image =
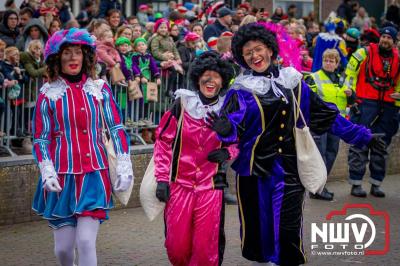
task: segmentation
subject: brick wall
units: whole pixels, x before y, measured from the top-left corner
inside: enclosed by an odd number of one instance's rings
[[[22,156],[17,159],[0,159],[0,225],[12,224],[41,219],[31,209],[33,196],[36,188],[39,172],[37,167],[34,163],[32,156]],[[140,147],[134,149],[132,157],[135,169],[135,184],[133,190],[132,195],[127,207],[130,208],[140,206],[139,197],[139,192],[140,184],[148,163],[152,155],[152,148],[145,148]],[[347,156],[348,146],[342,143],[339,154],[330,177],[329,181],[341,179],[346,179],[348,175],[347,170]],[[388,174],[400,174],[400,165],[398,159],[400,156],[400,134],[393,138],[393,142],[389,150],[388,167]],[[231,191],[234,192],[234,175],[231,169],[228,178]],[[116,208],[122,208],[122,206],[115,200]]]

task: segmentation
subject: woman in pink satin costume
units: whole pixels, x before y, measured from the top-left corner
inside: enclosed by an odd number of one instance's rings
[[[160,201],[166,202],[166,207],[164,212],[165,224],[165,245],[170,262],[174,265],[221,265],[225,246],[223,188],[225,184],[226,174],[219,170],[225,161],[236,157],[237,151],[236,146],[223,147],[215,132],[209,128],[206,121],[207,113],[219,113],[225,97],[220,94],[226,91],[233,76],[232,67],[213,52],[206,52],[194,61],[190,75],[193,88],[189,89],[181,89],[176,91],[176,100],[172,108],[164,114],[156,133],[156,141],[154,150],[155,174],[158,183],[156,195]]]

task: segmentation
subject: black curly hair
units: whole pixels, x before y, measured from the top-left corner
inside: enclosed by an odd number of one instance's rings
[[[275,34],[268,30],[263,26],[256,23],[252,23],[241,26],[235,34],[233,38],[231,47],[233,55],[237,63],[238,63],[245,68],[249,69],[250,68],[245,61],[243,55],[243,48],[245,44],[249,41],[260,41],[266,45],[267,47],[271,49],[273,53],[272,60],[276,59],[278,54],[279,50]]]
[[[223,94],[228,88],[231,80],[234,76],[234,70],[231,63],[225,60],[221,59],[220,55],[213,51],[205,52],[193,61],[191,68],[190,74],[190,78],[195,89],[198,90],[200,89],[199,82],[200,77],[202,76],[204,72],[208,70],[210,71],[214,71],[220,74],[222,79],[222,87],[220,91]]]

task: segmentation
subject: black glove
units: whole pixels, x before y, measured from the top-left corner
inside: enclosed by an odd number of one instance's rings
[[[161,181],[157,183],[156,194],[157,199],[162,202],[166,202],[169,200],[170,194],[170,187],[168,182],[165,182]]]
[[[379,134],[372,134],[372,138],[370,142],[369,142],[367,146],[376,153],[382,155],[386,155],[386,144],[382,138],[385,135]]]
[[[209,162],[219,163],[219,164],[224,162],[225,161],[229,159],[230,155],[227,149],[225,148],[222,148],[214,150],[209,153],[207,158]]]
[[[232,126],[229,120],[225,117],[220,117],[213,111],[209,113],[208,114],[207,120],[209,124],[209,127],[221,136],[225,137],[229,135],[231,131],[232,127]]]

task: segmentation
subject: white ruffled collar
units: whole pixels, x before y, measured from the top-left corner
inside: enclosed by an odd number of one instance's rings
[[[219,113],[224,101],[225,96],[218,96],[218,100],[215,104],[211,105],[204,105],[201,101],[198,93],[194,91],[185,89],[178,89],[175,93],[175,98],[181,98],[181,102],[186,112],[188,112],[190,116],[196,119],[204,119],[207,117],[207,113],[213,111]]]
[[[234,89],[241,89],[259,95],[264,95],[268,93],[272,89],[274,93],[277,97],[284,97],[287,101],[285,94],[281,90],[277,84],[287,89],[294,89],[298,85],[302,78],[302,74],[292,67],[287,67],[279,70],[279,75],[276,79],[275,77],[256,76],[252,74],[241,74],[236,78],[234,83],[231,88]]]
[[[50,83],[49,82],[45,83],[42,87],[40,91],[44,94],[51,100],[56,101],[62,97],[65,93],[69,86],[64,79],[60,78]],[[102,91],[105,81],[101,79],[94,80],[90,78],[88,78],[83,86],[83,90],[87,93],[93,96],[98,100],[104,99],[103,98]]]
[[[318,36],[322,39],[327,41],[331,41],[333,40],[338,41],[342,41],[343,39],[339,36],[334,33],[326,32],[322,32],[324,33],[319,33],[319,35]]]

